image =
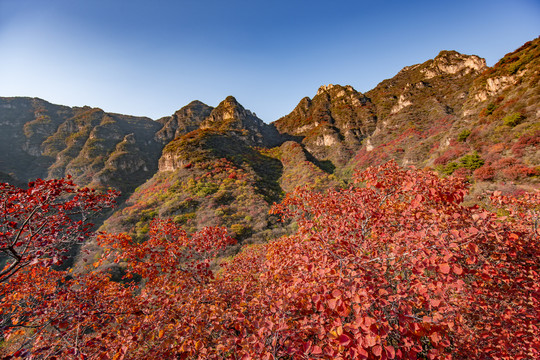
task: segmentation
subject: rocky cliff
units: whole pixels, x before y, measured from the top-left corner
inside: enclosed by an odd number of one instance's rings
[[[78,184],[102,188],[114,186],[124,191],[130,192],[157,171],[157,162],[162,147],[154,138],[155,134],[163,125],[146,118],[107,113],[100,109],[87,107],[76,108],[54,105],[40,99],[24,98],[0,98],[0,169],[22,183],[37,178],[53,178],[71,175]]]
[[[313,99],[307,97],[301,100],[295,109],[288,115],[278,120],[273,123],[281,134],[288,135],[290,139],[300,141],[310,153],[320,160],[330,160],[338,165],[343,165],[360,146],[363,140],[374,131],[377,121],[377,117],[374,106],[369,98],[355,90],[350,86],[329,85],[320,87]]]

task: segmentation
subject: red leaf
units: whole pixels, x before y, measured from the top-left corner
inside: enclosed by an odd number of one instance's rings
[[[343,334],[339,336],[337,340],[339,341],[342,346],[348,346],[350,343],[352,339],[347,335],[345,334]]]
[[[439,271],[444,274],[449,274],[450,270],[450,268],[449,264],[445,263],[446,264],[440,264],[439,267]]]
[[[396,354],[395,351],[395,349],[391,346],[385,346],[385,350],[387,355],[389,359],[394,359]]]

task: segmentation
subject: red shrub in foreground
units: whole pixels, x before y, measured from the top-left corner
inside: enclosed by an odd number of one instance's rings
[[[246,248],[215,275],[209,270],[210,261],[229,241],[222,229],[208,229],[190,238],[172,222],[153,221],[149,242],[138,245],[122,234],[102,237],[108,260],[125,264],[126,280],[139,275],[146,281],[115,284],[100,272],[60,280],[64,273],[33,269],[33,284],[24,283],[26,271],[11,279],[20,286],[17,293],[4,294],[2,312],[23,323],[37,326],[32,333],[4,328],[10,350],[19,344],[26,346],[15,357],[24,353],[45,357],[101,359],[152,359],[156,358],[201,359],[435,359],[538,358],[539,338],[539,229],[540,194],[526,194],[517,199],[493,195],[493,207],[505,209],[506,217],[500,217],[482,208],[461,206],[467,187],[457,178],[442,179],[430,172],[399,168],[393,161],[378,168],[371,168],[355,176],[361,186],[319,193],[303,189],[288,195],[272,212],[296,220],[300,229],[296,234],[262,245]],[[47,284],[45,293],[33,307],[23,307],[42,284]],[[40,341],[29,341],[32,334]]]
[[[79,189],[69,179],[47,180],[39,179],[28,184],[28,189],[21,189],[6,183],[0,183],[0,252],[7,257],[4,269],[0,268],[0,282],[5,282],[18,272],[31,265],[39,265],[43,266],[60,265],[65,258],[64,253],[74,245],[85,239],[92,225],[86,221],[95,212],[114,204],[114,199],[118,194],[113,191],[103,194],[99,194],[88,188]]]

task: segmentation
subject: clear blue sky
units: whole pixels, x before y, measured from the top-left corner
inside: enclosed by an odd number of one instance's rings
[[[106,111],[157,118],[169,115],[196,98],[214,107],[229,94],[235,96],[240,103],[268,122],[289,113],[303,96],[314,96],[319,86],[326,83],[349,85],[365,93],[382,80],[394,76],[402,67],[425,61],[436,56],[440,50],[453,50],[486,58],[488,65],[492,65],[505,54],[540,35],[540,0],[443,1],[337,0],[330,1],[280,0],[124,0],[0,0],[0,96],[24,96],[39,97],[57,104],[100,107]]]

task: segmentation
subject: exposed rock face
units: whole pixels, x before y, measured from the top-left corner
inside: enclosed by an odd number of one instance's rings
[[[91,185],[95,187],[115,186],[124,191],[131,191],[136,186],[143,182],[157,170],[157,162],[162,146],[154,140],[154,135],[163,125],[146,118],[106,113],[102,110],[88,107],[76,108],[54,105],[40,99],[20,98],[0,98],[0,148],[0,168],[23,182],[37,178],[56,178],[71,175],[79,185]],[[118,149],[128,145],[129,156],[135,159],[117,168]],[[146,168],[146,172],[138,170]]]
[[[441,51],[437,57],[433,60],[428,62],[420,71],[424,74],[427,80],[428,79],[445,74],[456,74],[460,73],[464,75],[474,72],[478,73],[486,69],[486,63],[484,59],[474,55],[467,55],[461,54],[455,51]]]
[[[250,111],[245,109],[238,103],[234,97],[230,96],[219,104],[201,124],[200,129],[205,130],[205,129],[223,131],[229,131],[234,130],[242,132],[243,139],[252,145],[257,146],[275,146],[282,142],[280,135],[273,126],[265,123]]]
[[[359,147],[363,139],[374,131],[377,120],[373,104],[366,96],[356,91],[350,86],[330,85],[319,87],[314,99],[304,98],[290,114],[273,123],[280,133],[299,139],[316,158],[322,160],[331,160],[339,164],[344,164]]]
[[[172,116],[163,118],[158,121],[164,124],[163,128],[156,133],[156,139],[163,144],[166,144],[172,140],[191,131],[198,129],[203,121],[209,116],[213,109],[213,108],[197,100],[187,105],[174,113]]]
[[[474,96],[475,100],[480,102],[485,101],[490,97],[492,97],[496,95],[505,89],[517,83],[517,76],[501,76],[499,77],[491,78],[487,78],[486,81],[485,87],[478,89]]]

